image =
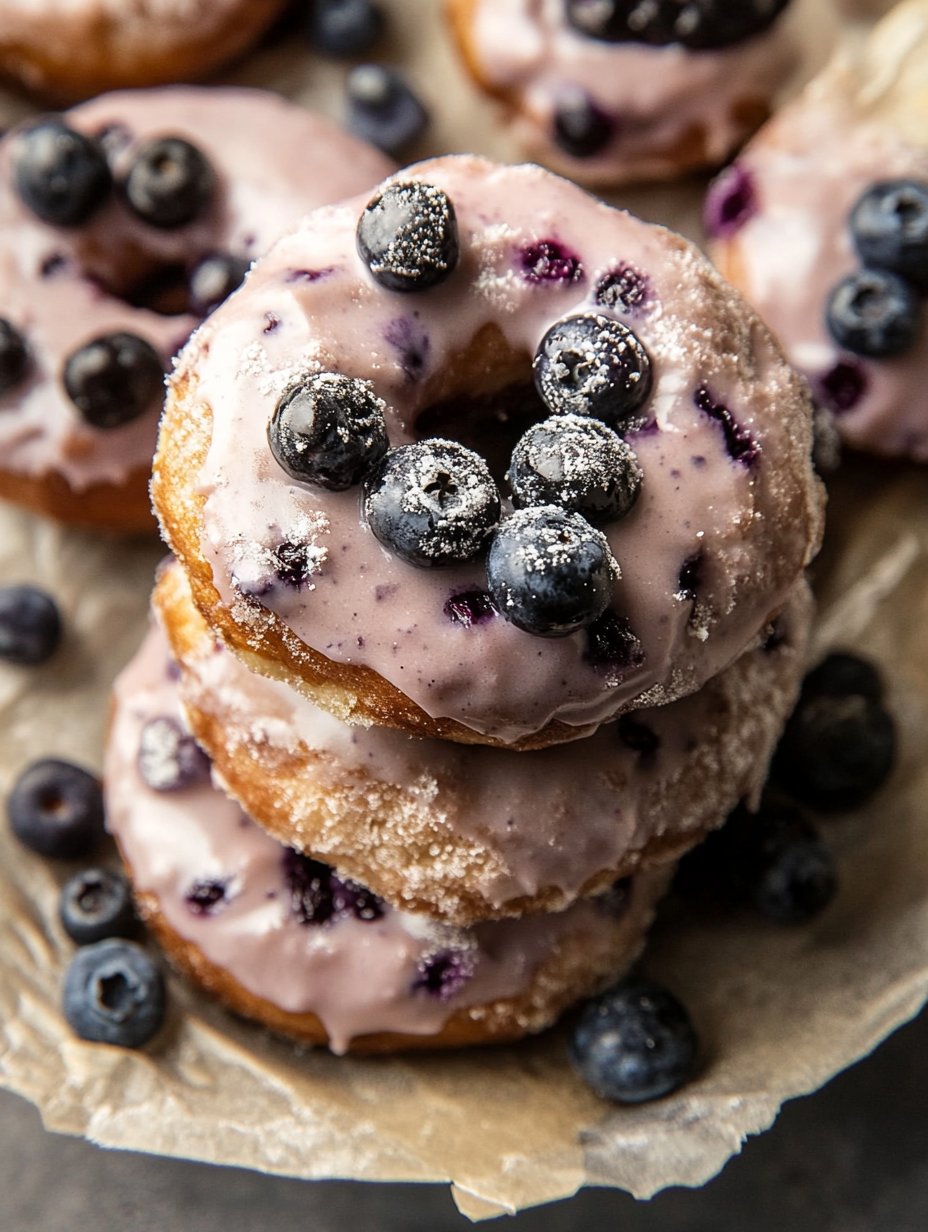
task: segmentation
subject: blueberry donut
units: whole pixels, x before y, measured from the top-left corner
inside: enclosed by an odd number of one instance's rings
[[[716,262],[775,330],[795,366],[807,376],[819,403],[833,414],[843,441],[855,449],[928,461],[928,141],[925,126],[928,79],[928,3],[916,0],[894,9],[863,46],[846,50],[799,98],[776,117],[712,186],[706,202],[706,224]]]
[[[396,910],[368,890],[318,861],[282,846],[252,822],[211,780],[209,763],[184,728],[177,690],[177,676],[162,636],[155,629],[118,681],[105,762],[107,820],[131,874],[141,911],[174,963],[235,1011],[305,1043],[326,1044],[336,1052],[446,1047],[511,1039],[546,1028],[570,1003],[609,983],[636,957],[668,873],[646,872],[564,912],[460,928]]]
[[[284,7],[284,0],[4,0],[0,8],[0,74],[44,96],[70,100],[125,87],[135,88],[199,79],[245,50],[265,31]]]
[[[695,167],[720,164],[770,113],[772,100],[798,65],[800,44],[794,13],[803,0],[581,0],[447,0],[449,21],[466,66],[477,85],[504,103],[516,140],[537,159],[582,182],[601,184],[676,176]]]
[[[532,753],[414,738],[392,729],[348,727],[281,682],[251,672],[213,636],[191,602],[183,572],[175,565],[161,574],[154,602],[180,671],[180,694],[193,733],[210,754],[217,774],[250,815],[283,843],[325,859],[398,905],[458,923],[544,910],[558,910],[622,877],[675,858],[722,822],[739,799],[756,795],[798,689],[812,604],[804,583],[762,643],[693,695],[667,706],[624,716],[587,739]]]
[[[150,530],[152,522],[147,490],[168,362],[201,318],[238,285],[254,257],[306,210],[376,182],[391,166],[384,157],[329,122],[267,93],[228,89],[175,88],[105,96],[59,117],[43,117],[7,135],[0,148],[0,494],[64,521],[125,531]]]
[[[213,314],[186,349],[174,371],[152,489],[169,543],[188,572],[195,601],[211,625],[254,669],[288,680],[341,719],[460,741],[537,747],[579,737],[620,713],[691,693],[740,655],[781,610],[820,540],[823,496],[810,462],[811,418],[809,396],[760,322],[686,241],[617,211],[537,167],[504,167],[462,155],[420,164],[361,198],[313,213],[256,265],[243,292]]]

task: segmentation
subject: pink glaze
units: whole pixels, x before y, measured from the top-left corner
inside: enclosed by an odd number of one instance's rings
[[[619,954],[629,961],[641,943],[660,875],[636,877],[627,909],[618,918],[595,900],[580,903],[567,912],[458,929],[383,906],[383,916],[370,922],[347,916],[319,925],[304,925],[292,911],[282,863],[285,849],[252,823],[233,802],[208,780],[175,792],[154,792],[139,775],[138,756],[142,727],[153,718],[182,718],[176,678],[162,635],[153,627],[140,651],[116,682],[114,714],[105,759],[107,821],[131,870],[136,891],[154,896],[167,924],[252,993],[291,1013],[315,1013],[326,1027],[333,1051],[344,1051],[354,1037],[381,1031],[436,1035],[455,1011],[473,1009],[528,992],[538,968],[568,937],[603,955],[603,975]],[[412,988],[427,957],[450,949],[464,954],[473,974],[454,995],[442,997]],[[226,896],[208,912],[194,912],[186,896],[197,882],[223,882]],[[526,1030],[547,1025],[542,1004],[527,1010]]]
[[[557,719],[581,729],[636,706],[662,703],[693,691],[735,659],[781,607],[817,546],[821,529],[821,491],[811,469],[809,398],[768,334],[696,251],[682,240],[608,207],[537,167],[504,168],[466,156],[421,164],[402,174],[441,186],[455,205],[461,234],[462,262],[448,282],[426,293],[399,295],[376,287],[355,249],[355,228],[366,197],[316,212],[257,264],[245,289],[207,320],[179,361],[179,374],[193,370],[199,398],[212,407],[212,440],[202,472],[191,477],[206,500],[201,546],[223,600],[245,630],[270,608],[307,644],[335,661],[372,667],[426,711],[510,742]],[[652,423],[628,437],[645,475],[640,498],[629,516],[604,528],[622,573],[613,604],[640,642],[639,662],[593,668],[584,631],[559,639],[538,639],[496,616],[465,629],[443,610],[452,595],[485,585],[483,563],[428,571],[405,564],[382,547],[359,517],[358,490],[330,494],[291,483],[268,452],[267,424],[279,395],[304,373],[329,369],[370,380],[392,410],[388,424],[392,446],[413,439],[417,420],[449,365],[486,325],[494,325],[527,366],[542,337],[554,321],[591,307],[594,289],[603,274],[628,265],[641,273],[643,301],[621,316],[650,352],[655,380],[647,411]],[[301,589],[271,582],[272,551],[288,539],[308,546],[316,571]],[[541,241],[555,242],[581,262],[573,280],[539,282],[523,264]],[[749,455],[730,456],[722,423],[696,406],[697,389],[729,408]],[[681,594],[680,569],[697,554],[702,561],[696,599]],[[397,339],[411,339],[422,362],[414,371]]]
[[[387,159],[327,121],[268,93],[236,89],[171,88],[106,95],[67,113],[68,123],[90,135],[114,126],[126,129],[126,142],[114,160],[118,180],[142,142],[165,135],[183,136],[202,149],[218,175],[217,201],[205,216],[184,227],[164,231],[145,225],[115,197],[79,229],[57,229],[43,223],[22,204],[11,185],[9,136],[0,145],[0,310],[25,336],[33,359],[31,378],[0,399],[0,469],[30,476],[58,473],[77,491],[97,483],[122,483],[130,473],[151,465],[161,404],[130,424],[106,432],[86,425],[64,391],[60,375],[67,356],[96,336],[113,331],[133,331],[149,341],[168,363],[198,321],[188,314],[164,315],[130,305],[119,297],[134,282],[162,267],[195,265],[200,258],[220,251],[251,259],[305,211],[371,185],[391,169]],[[41,271],[51,260],[55,269],[44,278]]]
[[[544,162],[589,183],[617,183],[624,180],[672,176],[695,164],[719,164],[750,132],[751,122],[740,109],[747,103],[769,104],[795,67],[799,53],[796,31],[788,13],[756,37],[726,49],[694,52],[677,44],[663,47],[596,41],[575,31],[564,17],[564,0],[476,0],[469,41],[478,75],[492,89],[504,92],[515,104],[513,122],[516,138]],[[615,125],[614,135],[602,151],[589,158],[572,158],[553,140],[554,116],[563,99],[580,89]]]

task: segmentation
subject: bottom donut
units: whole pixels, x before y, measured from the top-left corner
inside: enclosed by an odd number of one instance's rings
[[[178,692],[178,673],[161,632],[154,625],[138,654],[117,680],[105,764],[107,821],[132,878],[141,913],[175,965],[236,1012],[304,1043],[326,1045],[335,1052],[441,1048],[513,1040],[548,1027],[572,1003],[596,992],[622,974],[638,954],[669,875],[667,868],[640,872],[601,895],[557,913],[458,927],[395,909],[357,883],[338,876],[332,868],[280,844],[251,821],[213,782],[210,765],[187,731]]]

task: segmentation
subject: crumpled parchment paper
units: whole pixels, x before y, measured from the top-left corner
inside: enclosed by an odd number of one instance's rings
[[[66,873],[19,849],[0,825],[0,1083],[35,1102],[48,1129],[83,1135],[103,1145],[180,1156],[301,1177],[450,1182],[459,1208],[475,1220],[564,1197],[586,1184],[619,1186],[642,1198],[670,1185],[699,1185],[716,1173],[747,1137],[771,1125],[783,1100],[815,1089],[917,1012],[928,995],[928,658],[928,487],[923,470],[852,460],[834,483],[828,543],[816,571],[821,606],[817,647],[857,647],[883,664],[901,734],[900,759],[890,785],[867,809],[827,824],[826,833],[837,854],[842,885],[835,904],[811,926],[787,930],[745,917],[706,920],[671,902],[654,932],[645,965],[688,1003],[704,1043],[702,1073],[685,1091],[658,1103],[633,1109],[610,1108],[585,1090],[566,1065],[562,1031],[522,1045],[432,1058],[359,1060],[301,1051],[237,1020],[174,979],[170,1024],[154,1048],[139,1054],[73,1040],[58,1009],[58,983],[71,949],[55,920],[57,886]],[[35,672],[0,666],[0,792],[29,759],[55,754],[98,766],[110,681],[141,640],[157,546],[68,533],[13,509],[0,508],[0,579],[41,581],[59,597],[68,620],[67,644],[53,662]],[[439,114],[431,146],[506,153],[497,140],[465,141],[457,107],[465,89],[435,38],[434,0],[397,5],[398,44],[421,46],[413,65]],[[245,64],[238,76],[331,105],[340,68],[310,64],[303,52],[272,50]],[[627,194],[646,214],[692,228],[693,192],[665,189]],[[443,101],[427,85],[444,77],[451,84]],[[479,103],[470,131],[489,115]],[[423,74],[429,49],[437,61]]]

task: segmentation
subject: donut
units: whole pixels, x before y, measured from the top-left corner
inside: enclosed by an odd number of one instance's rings
[[[790,370],[769,333],[691,245],[605,205],[537,166],[503,167],[466,155],[420,163],[366,196],[312,213],[257,263],[244,290],[212,315],[178,359],[162,425],[151,491],[168,542],[190,578],[194,600],[212,628],[254,669],[287,681],[345,722],[394,726],[415,735],[527,748],[578,738],[627,710],[666,703],[695,690],[737,658],[783,608],[822,534],[822,489],[810,463],[811,405],[805,384]]]
[[[184,728],[175,671],[162,635],[154,627],[139,652],[117,681],[105,762],[107,820],[130,872],[141,913],[175,965],[235,1011],[307,1044],[327,1044],[335,1052],[447,1047],[514,1039],[548,1026],[571,1003],[610,982],[637,956],[667,873],[646,872],[562,913],[458,928],[395,909],[354,881],[338,876],[332,868],[279,844],[251,821],[211,780],[209,763]]]
[[[214,637],[192,603],[183,571],[175,565],[162,572],[154,602],[180,673],[179,689],[189,727],[213,760],[215,773],[254,819],[283,843],[324,859],[400,906],[461,924],[536,911],[560,910],[622,877],[677,857],[723,821],[739,799],[756,796],[799,687],[812,604],[802,583],[772,631],[697,693],[670,705],[624,716],[587,739],[532,753],[414,738],[389,728],[350,728],[282,683],[251,672]]]
[[[741,0],[737,3],[700,0],[683,5],[677,0],[622,2],[615,0],[447,0],[447,15],[460,55],[474,83],[503,104],[507,121],[518,144],[536,158],[580,182],[603,185],[653,178],[671,178],[698,167],[720,165],[770,114],[772,102],[797,67],[802,40],[796,27],[803,0]]]
[[[168,362],[207,310],[239,283],[252,259],[307,209],[376,183],[391,167],[385,158],[326,120],[264,92],[233,89],[170,88],[104,96],[58,117],[43,117],[4,137],[0,150],[0,495],[66,522],[121,531],[150,531],[154,527],[147,490]]]
[[[60,100],[72,100],[114,89],[147,87],[200,78],[244,51],[267,29],[284,6],[284,0],[4,0],[0,8],[0,75],[21,83],[31,91]]]
[[[844,444],[872,453],[928,461],[928,142],[924,128],[928,84],[928,3],[912,0],[885,17],[864,45],[845,50],[795,102],[774,118],[710,189],[705,214],[714,259],[775,331],[795,366],[808,377],[816,400],[834,416]]]

